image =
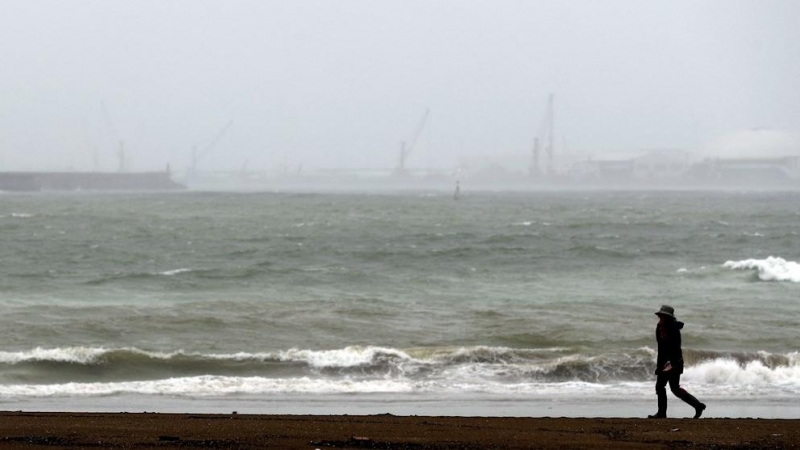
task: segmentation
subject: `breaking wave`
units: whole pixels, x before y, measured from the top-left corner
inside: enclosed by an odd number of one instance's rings
[[[800,283],[800,264],[793,261],[787,261],[783,258],[771,256],[765,259],[750,259],[738,261],[727,261],[722,266],[728,268],[735,270],[752,270],[756,272],[759,280],[766,281],[786,281]]]
[[[210,354],[186,352],[151,352],[133,348],[110,349],[78,347],[47,349],[40,348],[17,352],[0,352],[0,397],[35,396],[91,396],[129,393],[199,397],[235,394],[292,393],[393,393],[414,392],[437,393],[484,392],[500,395],[519,393],[539,394],[546,392],[571,395],[579,391],[616,392],[626,386],[647,392],[652,387],[655,351],[647,347],[621,352],[597,355],[585,355],[566,348],[521,349],[479,346],[472,347],[399,349],[368,346],[326,350],[293,349],[259,353]],[[703,392],[727,392],[739,396],[758,391],[760,395],[800,395],[800,357],[797,352],[787,354],[755,353],[722,353],[686,349],[685,381]]]

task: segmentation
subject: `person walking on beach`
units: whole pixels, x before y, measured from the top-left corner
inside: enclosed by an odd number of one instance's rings
[[[676,396],[693,407],[695,411],[694,418],[699,418],[707,407],[680,386],[680,377],[683,372],[683,361],[681,345],[681,331],[685,323],[676,320],[673,307],[664,304],[656,314],[660,318],[655,332],[658,350],[656,371],[657,379],[655,387],[658,398],[658,410],[656,414],[647,416],[650,418],[666,418],[667,404],[667,395],[665,387],[669,384],[671,392]]]

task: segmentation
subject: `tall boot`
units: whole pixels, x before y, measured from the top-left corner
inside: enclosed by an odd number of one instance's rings
[[[653,415],[649,415],[648,418],[666,418],[667,404],[667,394],[665,389],[657,389],[658,405],[658,409],[657,413]]]
[[[704,410],[706,409],[706,405],[690,394],[686,390],[681,389],[680,398],[695,409],[695,414],[692,418],[700,418]]]

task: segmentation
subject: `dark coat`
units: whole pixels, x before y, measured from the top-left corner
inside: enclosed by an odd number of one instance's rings
[[[655,374],[661,373],[667,361],[669,361],[672,367],[672,371],[678,374],[682,374],[684,365],[681,346],[681,333],[684,323],[673,319],[668,319],[659,323],[656,327],[656,332],[655,332],[658,348],[657,364]]]

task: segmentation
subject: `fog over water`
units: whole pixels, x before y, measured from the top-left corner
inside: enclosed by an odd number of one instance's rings
[[[119,170],[119,142],[123,142],[125,170],[161,170],[168,164],[178,173],[191,165],[194,147],[198,170],[308,171],[335,168],[392,168],[397,165],[401,141],[413,141],[416,127],[428,108],[431,114],[407,162],[407,167],[452,169],[466,158],[526,158],[543,123],[549,94],[555,95],[555,153],[595,157],[647,149],[675,149],[696,154],[757,153],[764,148],[797,154],[800,93],[800,3],[792,1],[605,1],[352,1],[254,1],[220,2],[200,1],[82,1],[5,1],[0,4],[0,88],[0,170]],[[754,130],[767,133],[751,142],[739,137]]]

